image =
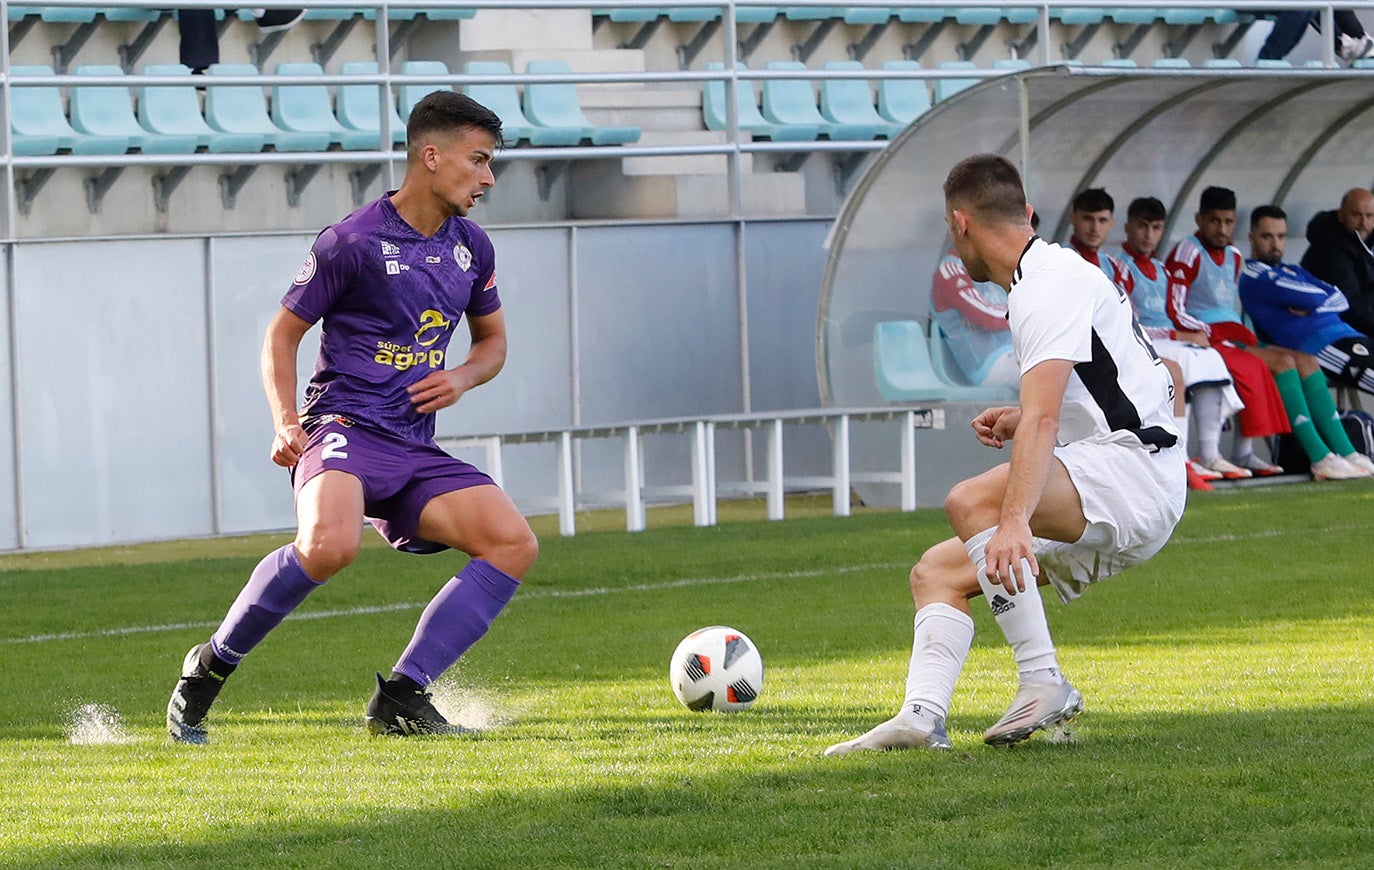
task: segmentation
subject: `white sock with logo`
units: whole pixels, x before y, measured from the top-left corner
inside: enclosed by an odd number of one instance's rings
[[[1038,682],[1045,678],[1061,681],[1055,650],[1050,634],[1042,599],[1032,577],[1025,592],[1012,595],[1002,585],[987,578],[985,549],[988,542],[997,530],[995,526],[971,537],[964,545],[977,570],[977,578],[997,622],[1012,649],[1022,681]],[[1051,670],[1048,675],[1032,672]]]
[[[968,615],[946,603],[932,603],[922,607],[915,615],[913,644],[902,711],[905,717],[915,717],[915,723],[924,729],[932,728],[937,720],[946,717],[955,684],[963,666],[974,636],[974,622]]]

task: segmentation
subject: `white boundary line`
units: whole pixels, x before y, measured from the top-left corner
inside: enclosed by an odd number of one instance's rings
[[[879,562],[796,571],[756,573],[719,577],[700,577],[613,587],[600,587],[568,590],[558,589],[535,589],[519,594],[518,601],[599,597],[629,592],[641,592],[786,579],[801,579],[848,574],[866,571],[907,568],[908,562]],[[92,631],[43,634],[12,638],[0,638],[0,646],[124,636],[218,627],[219,621],[197,621],[154,625],[120,627]],[[400,603],[308,612],[289,616],[289,620],[302,621],[406,611],[423,608],[427,602]],[[1295,533],[1291,531],[1258,530],[1253,532],[1173,539],[1171,545],[1214,544],[1282,537]],[[1368,530],[1368,525],[1352,524],[1313,530],[1300,530],[1296,533],[1318,532],[1333,533]]]

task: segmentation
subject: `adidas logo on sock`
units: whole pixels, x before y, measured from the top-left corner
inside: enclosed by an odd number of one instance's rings
[[[995,617],[1015,608],[1015,603],[1001,594],[997,592],[990,601],[992,612]]]

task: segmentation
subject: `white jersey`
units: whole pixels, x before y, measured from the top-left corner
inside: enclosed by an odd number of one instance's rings
[[[1081,441],[1110,442],[1158,449],[1175,445],[1180,437],[1173,420],[1173,382],[1135,318],[1129,297],[1096,267],[1071,250],[1033,236],[1023,253],[1009,289],[1008,317],[1021,376],[1044,360],[1059,359],[1075,363],[1061,406],[1058,441],[1061,446]]]

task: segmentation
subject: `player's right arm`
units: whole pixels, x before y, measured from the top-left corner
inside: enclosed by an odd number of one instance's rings
[[[265,392],[272,415],[275,432],[271,452],[273,462],[284,467],[292,467],[298,462],[306,447],[307,437],[301,426],[296,405],[297,383],[297,355],[300,343],[312,325],[283,306],[279,308],[267,330],[261,356],[261,370]]]
[[[1166,312],[1178,330],[1197,332],[1210,335],[1210,327],[1187,312],[1186,305],[1189,291],[1199,272],[1199,259],[1202,254],[1201,248],[1185,239],[1176,244],[1165,261],[1165,267],[1168,286],[1166,297]]]

